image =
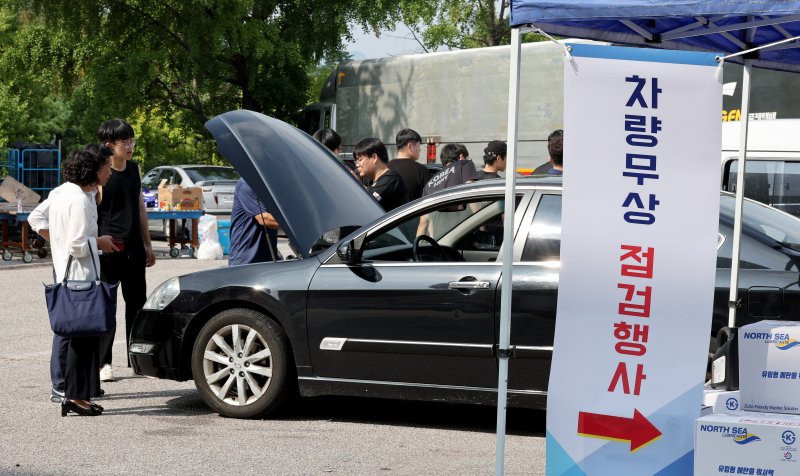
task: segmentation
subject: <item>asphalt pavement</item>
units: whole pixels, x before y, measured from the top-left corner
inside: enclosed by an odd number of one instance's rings
[[[103,384],[107,397],[97,401],[107,409],[100,417],[60,416],[58,405],[49,401],[49,362],[51,337],[41,283],[51,281],[50,261],[37,258],[25,265],[16,254],[10,262],[0,262],[0,369],[0,474],[184,474],[190,471],[197,474],[364,475],[464,475],[495,474],[495,407],[486,407],[339,397],[303,399],[285,416],[271,420],[246,421],[221,418],[204,406],[192,382],[165,381],[137,376],[125,366],[125,339],[119,325],[114,346],[114,370],[117,381]],[[511,409],[508,414],[508,436],[506,442],[506,475],[544,475],[544,412]],[[226,260],[206,261],[182,257],[169,259],[165,242],[156,242],[158,261],[147,273],[149,291],[169,277],[227,265]],[[118,322],[124,321],[124,301],[120,298]]]

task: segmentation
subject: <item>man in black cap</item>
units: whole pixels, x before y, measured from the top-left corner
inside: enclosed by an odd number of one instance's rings
[[[506,169],[506,163],[507,149],[505,141],[493,140],[487,146],[484,150],[484,154],[483,159],[485,164],[482,170],[478,172],[480,179],[501,178],[501,176],[496,172],[505,171]]]

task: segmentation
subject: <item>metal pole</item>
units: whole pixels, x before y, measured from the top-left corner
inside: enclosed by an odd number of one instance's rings
[[[506,428],[506,411],[508,376],[508,366],[510,339],[512,282],[515,201],[515,168],[517,149],[520,70],[521,52],[521,38],[519,28],[512,28],[511,33],[508,114],[507,163],[505,181],[504,235],[503,242],[500,317],[498,356],[499,367],[498,374],[496,445],[496,476],[504,475],[505,432]]]
[[[736,317],[738,293],[738,279],[740,263],[740,248],[744,191],[744,182],[746,159],[750,88],[751,66],[752,60],[745,58],[743,72],[741,110],[740,122],[739,153],[737,167],[736,194],[733,234],[732,252],[731,275],[729,297],[729,316],[728,327],[736,327]]]

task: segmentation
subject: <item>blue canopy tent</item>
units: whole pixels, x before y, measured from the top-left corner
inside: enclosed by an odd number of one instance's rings
[[[736,193],[736,205],[731,276],[729,326],[735,326],[740,248],[740,241],[751,68],[756,67],[800,72],[800,0],[574,0],[552,1],[530,0],[511,0],[511,48],[508,126],[508,170],[515,170],[517,146],[521,47],[521,33],[525,31],[540,31],[550,35],[606,41],[617,44],[669,49],[719,52],[725,55],[719,60],[741,63],[744,67]],[[496,473],[503,474],[505,437],[505,411],[510,333],[511,286],[503,286],[501,297],[501,319],[499,341],[499,368]],[[506,220],[512,220],[515,189],[514,174],[506,174]],[[512,282],[512,249],[508,246],[503,255],[503,276],[505,282]],[[511,243],[513,226],[505,226],[505,243]]]

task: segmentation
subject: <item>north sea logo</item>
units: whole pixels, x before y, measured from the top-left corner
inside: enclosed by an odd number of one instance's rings
[[[743,435],[738,435],[732,438],[734,442],[740,445],[745,445],[757,441],[762,441],[759,437],[752,433],[748,433]]]
[[[800,341],[799,341],[795,339],[788,339],[779,343],[776,343],[776,347],[780,350],[788,350],[797,346],[800,346]]]

